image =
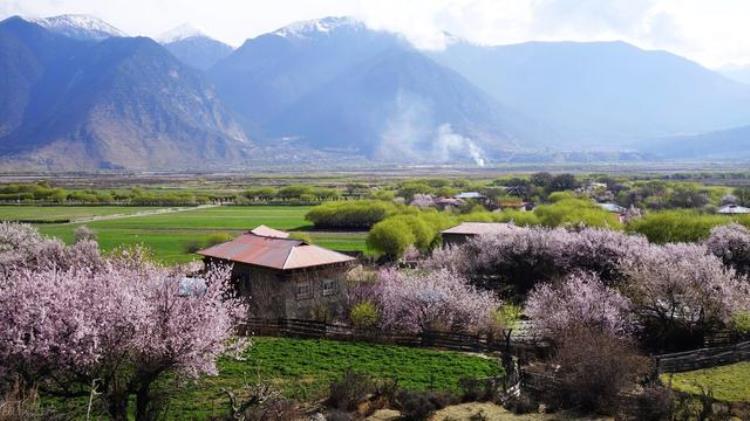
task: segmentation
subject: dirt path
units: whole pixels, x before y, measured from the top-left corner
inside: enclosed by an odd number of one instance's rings
[[[64,224],[76,224],[108,220],[124,219],[125,218],[147,216],[167,214],[188,211],[218,207],[222,206],[215,204],[210,204],[206,205],[202,205],[190,207],[179,207],[163,208],[151,210],[141,211],[129,214],[117,214],[93,216],[74,219]]]

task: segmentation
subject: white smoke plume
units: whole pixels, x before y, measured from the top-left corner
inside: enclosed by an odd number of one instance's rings
[[[485,166],[487,162],[486,155],[480,146],[473,140],[455,131],[450,123],[436,122],[428,102],[415,95],[402,91],[397,97],[394,110],[381,136],[379,148],[376,155],[381,159],[398,162],[447,163],[458,163],[470,160],[479,166]]]
[[[486,160],[483,150],[473,141],[469,138],[461,135],[454,132],[450,124],[446,123],[438,127],[436,133],[436,138],[433,144],[433,151],[442,162],[450,162],[457,158],[469,157],[473,160],[475,164],[481,167],[485,166]]]

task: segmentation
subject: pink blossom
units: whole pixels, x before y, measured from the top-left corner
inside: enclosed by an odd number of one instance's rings
[[[629,315],[630,307],[630,301],[616,290],[603,285],[596,275],[586,273],[571,275],[558,285],[554,285],[546,283],[539,285],[531,292],[526,305],[525,313],[532,319],[535,330],[544,335],[558,336],[575,327],[594,328],[606,333],[621,336],[632,332],[633,328]]]
[[[710,236],[705,243],[709,252],[720,258],[724,264],[733,268],[738,272],[745,275],[750,275],[750,230],[741,225],[735,223],[712,228]]]
[[[39,252],[34,259],[16,259],[14,265],[6,267],[5,277],[0,284],[0,379],[12,373],[34,381],[47,391],[65,396],[82,391],[87,394],[92,381],[98,378],[100,390],[107,399],[112,417],[122,417],[129,395],[137,393],[137,413],[142,416],[150,385],[164,373],[170,372],[188,376],[216,373],[216,359],[224,351],[236,321],[245,311],[244,305],[232,297],[228,282],[229,268],[210,268],[203,277],[205,287],[193,294],[181,294],[180,283],[184,275],[177,271],[161,267],[144,260],[142,250],[122,250],[110,259],[102,259],[94,242],[82,241],[71,247],[55,247],[57,253],[47,254],[48,246],[56,243],[41,239],[25,228],[6,229],[9,233],[21,237],[6,238],[5,244],[12,244],[13,248],[6,248],[5,253],[23,250]],[[71,260],[57,262],[60,255]]]
[[[379,279],[371,294],[371,299],[378,307],[381,327],[390,330],[413,332],[434,329],[449,329],[455,331],[479,331],[489,325],[491,312],[501,306],[501,302],[490,291],[481,291],[470,285],[465,278],[447,270],[402,272],[394,269],[386,269],[380,272]]]
[[[725,267],[717,257],[708,253],[704,245],[692,244],[669,244],[662,246],[652,246],[644,250],[639,260],[630,262],[623,268],[629,281],[623,288],[634,304],[634,309],[642,319],[653,319],[684,325],[689,328],[709,326],[716,323],[727,323],[733,314],[750,308],[750,284],[737,277],[733,269]]]

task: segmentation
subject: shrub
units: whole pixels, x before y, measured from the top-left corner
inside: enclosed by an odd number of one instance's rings
[[[496,391],[492,382],[485,379],[478,379],[464,378],[459,380],[459,386],[461,390],[461,399],[465,402],[484,402],[493,400]]]
[[[548,201],[552,203],[556,203],[565,200],[569,200],[574,199],[576,198],[574,194],[572,192],[568,191],[560,191],[558,192],[554,192],[550,194],[549,195],[547,199]]]
[[[305,219],[312,222],[318,228],[341,229],[368,229],[378,222],[393,214],[397,213],[399,209],[396,204],[387,201],[367,200],[355,201],[331,202],[317,206],[312,209],[305,215]]]
[[[368,329],[376,326],[378,319],[378,314],[377,309],[370,301],[364,301],[353,306],[350,312],[350,318],[354,326],[361,329]]]
[[[549,192],[557,192],[569,190],[573,190],[579,186],[579,184],[574,175],[565,173],[563,173],[552,177],[546,187]]]
[[[517,226],[536,226],[541,225],[541,222],[537,215],[533,212],[520,211],[514,210],[505,210],[501,212],[492,214],[494,222],[500,222],[511,223]]]
[[[269,187],[260,187],[256,188],[252,188],[247,190],[242,195],[251,200],[269,200],[273,199],[276,194],[276,189]]]
[[[418,215],[398,215],[390,218],[387,220],[392,220],[401,221],[410,228],[414,238],[414,246],[421,251],[427,251],[433,243],[435,236],[438,234],[437,231]]]
[[[627,227],[627,231],[638,233],[647,237],[650,242],[662,244],[672,242],[696,242],[704,240],[709,236],[712,228],[729,223],[731,219],[721,215],[710,215],[692,211],[681,210],[683,211],[673,211],[651,212],[641,218],[630,221]]]
[[[75,243],[86,241],[97,241],[97,233],[85,225],[81,225],[75,229],[74,234],[74,239]]]
[[[449,405],[457,403],[458,399],[446,392],[440,392],[430,391],[418,392],[402,390],[397,395],[395,401],[395,406],[400,410],[404,420],[415,421],[419,421],[426,420],[432,413]]]
[[[649,386],[644,388],[643,392],[637,396],[636,403],[635,419],[647,421],[666,421],[676,419],[672,417],[673,394],[670,389],[659,386]]]
[[[581,227],[579,226],[617,229],[621,229],[622,225],[616,215],[600,208],[599,206],[589,200],[577,199],[561,199],[551,204],[538,206],[533,212],[538,218],[542,225],[549,227]]]
[[[555,374],[556,384],[550,391],[552,400],[563,407],[578,408],[588,411],[610,414],[617,408],[619,401],[618,394],[632,385],[649,371],[649,359],[638,354],[630,342],[613,337],[605,333],[583,329],[576,329],[559,338],[556,353],[552,360],[553,364],[560,367]]]
[[[261,383],[257,384],[245,384],[243,388],[237,392],[222,388],[222,389],[229,399],[230,416],[225,419],[249,421],[269,421],[273,420],[286,421],[291,421],[298,420],[302,415],[297,406],[293,401],[283,398],[281,394],[278,390],[266,383]]]
[[[183,246],[184,251],[189,254],[192,254],[204,248],[203,243],[197,240],[193,239],[186,241]]]
[[[409,247],[415,243],[416,239],[410,227],[405,221],[396,219],[390,219],[377,223],[370,231],[366,241],[368,247],[393,260],[400,258]]]
[[[296,199],[301,199],[303,195],[313,195],[314,191],[313,186],[303,185],[291,185],[280,188],[277,192],[275,196],[281,199],[287,200]]]
[[[297,421],[303,416],[303,412],[298,409],[296,403],[290,400],[279,397],[274,397],[263,402],[258,405],[247,407],[240,415],[243,421]]]
[[[375,391],[375,383],[367,374],[358,373],[350,369],[346,370],[341,379],[334,381],[330,384],[329,393],[328,404],[337,409],[349,411],[355,410],[358,404],[364,400],[367,396]]]
[[[205,245],[206,248],[233,240],[235,238],[232,234],[224,232],[218,233],[212,233],[206,238]]]
[[[738,311],[732,316],[732,320],[731,325],[734,331],[742,335],[746,335],[750,334],[750,311]]]
[[[508,400],[503,406],[507,409],[515,414],[519,415],[532,413],[537,412],[539,408],[539,404],[534,401],[526,394],[522,394],[519,396],[514,396],[508,399]]]
[[[294,239],[297,240],[302,241],[308,244],[313,244],[313,240],[311,235],[309,233],[303,232],[291,232],[289,236],[290,239]]]
[[[416,194],[434,194],[435,189],[423,181],[408,181],[403,183],[402,183],[397,192],[397,195],[404,198],[408,203],[412,200]]]

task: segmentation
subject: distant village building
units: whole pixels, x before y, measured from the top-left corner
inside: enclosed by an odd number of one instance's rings
[[[521,228],[511,224],[505,223],[468,222],[464,222],[454,227],[445,230],[441,232],[442,241],[444,246],[457,246],[465,243],[471,239],[482,235],[510,233]]]
[[[745,207],[733,204],[721,207],[717,212],[720,214],[750,214],[750,208]]]
[[[233,264],[232,279],[240,296],[250,297],[251,315],[255,317],[272,318],[319,318],[323,315],[338,315],[343,309],[345,278],[356,259],[347,255],[290,238],[288,233],[263,226],[241,235],[236,239],[196,252],[203,257],[205,264]]]
[[[627,210],[626,208],[619,205],[615,203],[598,203],[599,206],[604,210],[608,212],[620,214],[624,214]]]
[[[462,192],[454,196],[455,199],[464,200],[482,200],[486,199],[486,196],[478,192]]]
[[[438,209],[445,210],[462,207],[466,202],[463,200],[454,198],[450,198],[440,197],[435,200],[435,204]]]

